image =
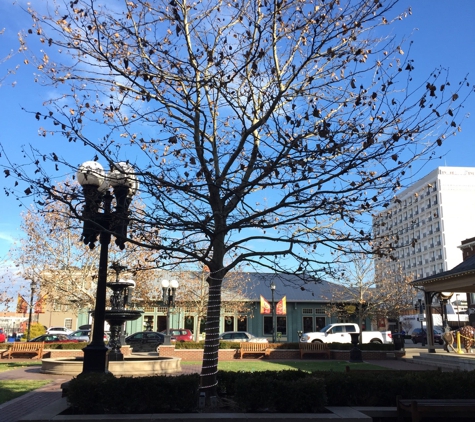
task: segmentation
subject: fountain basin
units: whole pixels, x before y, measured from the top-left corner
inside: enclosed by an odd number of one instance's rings
[[[125,357],[123,361],[109,361],[109,371],[115,376],[148,376],[168,374],[175,374],[181,372],[181,358],[150,356],[152,357],[140,356]],[[42,359],[41,373],[59,375],[76,376],[82,372],[83,368],[83,358],[66,358],[48,358]]]

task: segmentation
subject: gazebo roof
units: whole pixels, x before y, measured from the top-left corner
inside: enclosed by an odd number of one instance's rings
[[[425,291],[450,292],[475,292],[475,255],[472,255],[452,269],[438,274],[413,281],[411,284],[417,287],[422,287]]]

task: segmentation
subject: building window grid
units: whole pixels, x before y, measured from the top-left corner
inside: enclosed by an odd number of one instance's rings
[[[64,327],[68,329],[72,329],[72,325],[73,321],[72,318],[65,318],[64,323]]]
[[[424,228],[426,232],[426,238],[435,233],[440,233],[441,229],[438,221],[434,221],[440,218],[439,208],[435,205],[439,205],[438,198],[437,181],[433,181],[432,183],[428,184],[417,194],[409,197],[411,201],[403,201],[405,206],[414,204],[412,210],[408,210],[409,216],[418,214],[417,206],[418,198],[422,201],[421,205],[432,209],[427,214],[422,222],[419,226]],[[434,271],[444,271],[444,263],[437,263],[437,265],[430,265],[419,272],[416,276],[421,277],[434,274]],[[440,234],[429,238],[427,242],[429,248],[432,250],[436,247],[441,247]],[[440,248],[433,252],[430,257],[430,261],[438,260],[442,260],[443,258]],[[421,253],[421,244],[411,249],[411,255],[417,253]],[[401,215],[405,211],[399,207],[393,211],[396,217],[396,222],[398,221],[397,214]],[[426,218],[428,223],[434,220],[433,226],[427,229],[424,227],[426,223]],[[392,218],[390,209],[385,215],[386,219]],[[420,265],[427,259],[424,257]],[[412,238],[417,239],[415,234]],[[412,230],[416,224],[413,223]],[[405,266],[410,268],[410,264]],[[415,249],[419,247],[418,251]]]

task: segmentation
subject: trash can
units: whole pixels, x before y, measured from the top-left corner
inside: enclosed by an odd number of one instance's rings
[[[394,345],[394,349],[397,351],[404,349],[404,344],[405,342],[404,335],[403,335],[399,333],[394,333],[392,336]]]

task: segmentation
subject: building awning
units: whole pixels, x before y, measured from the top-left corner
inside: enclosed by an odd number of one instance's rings
[[[427,292],[452,292],[475,293],[475,255],[474,254],[452,269],[441,273],[411,282],[412,286],[421,288]]]

